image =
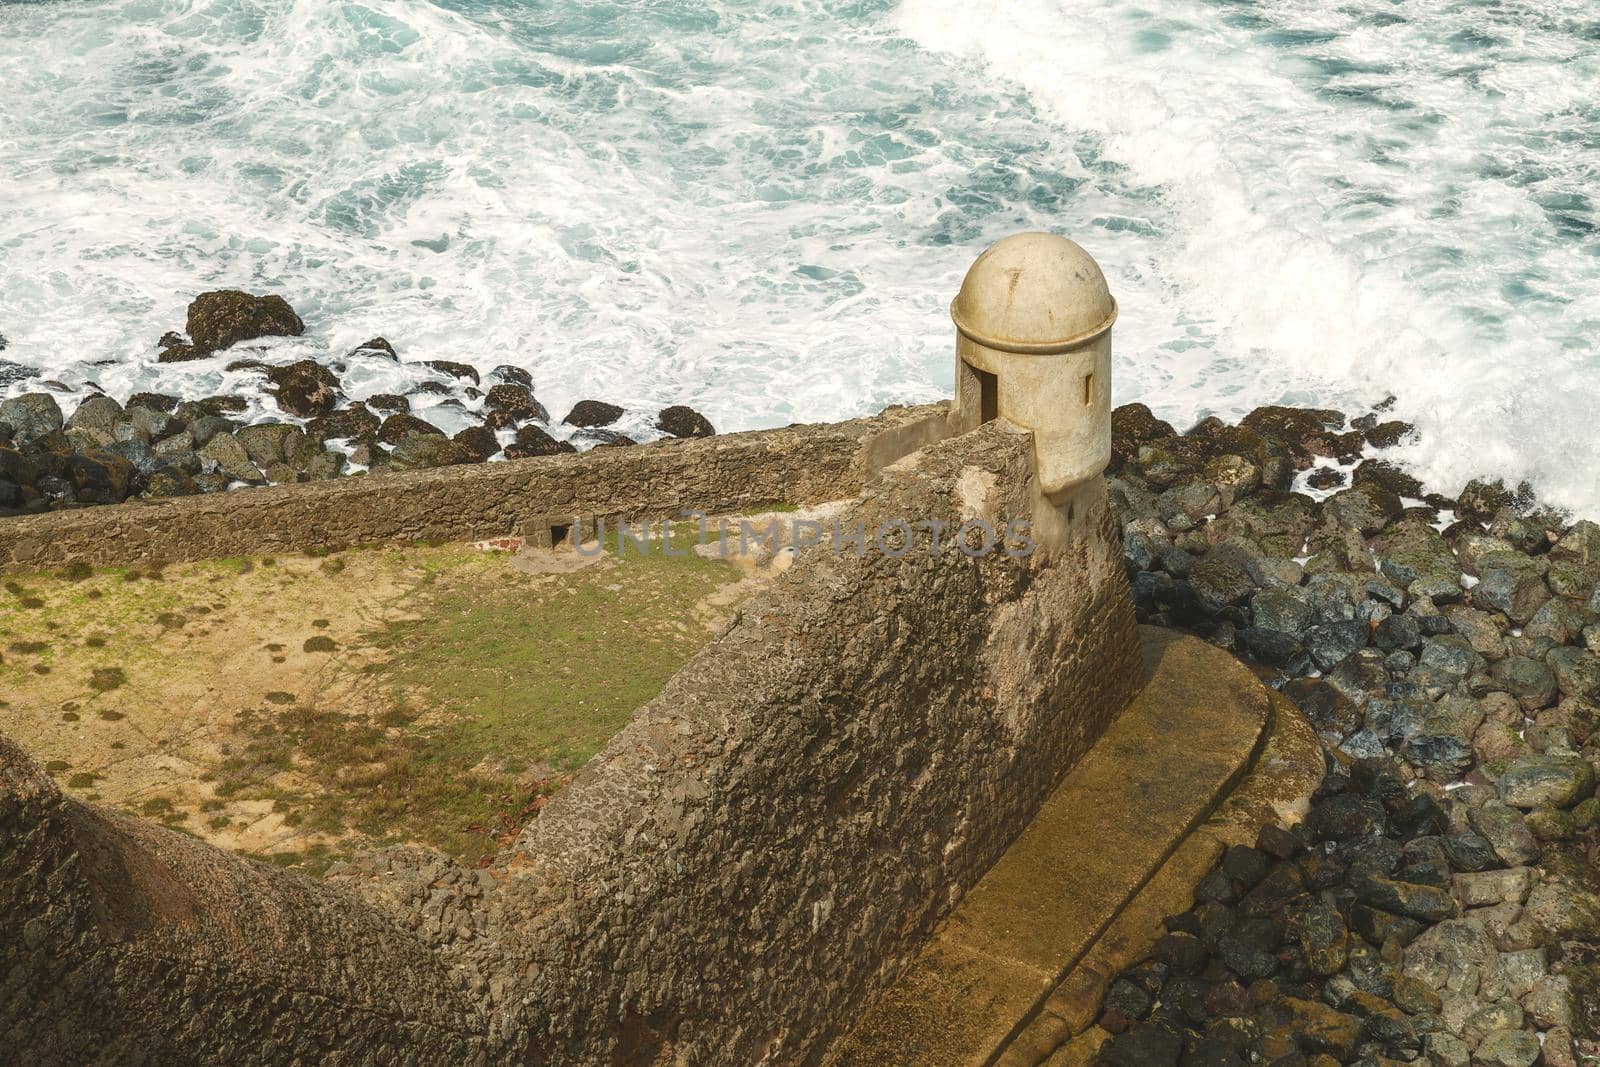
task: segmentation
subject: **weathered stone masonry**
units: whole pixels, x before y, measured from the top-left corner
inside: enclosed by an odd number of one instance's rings
[[[155,559],[172,562],[402,540],[474,540],[516,533],[549,534],[548,524],[569,522],[575,516],[618,515],[640,518],[674,517],[688,506],[722,514],[780,503],[804,505],[856,495],[887,458],[893,459],[923,441],[944,405],[892,409],[873,418],[617,448],[475,466],[363,476],[329,481],[64,511],[0,521],[0,573],[54,568],[75,562],[104,566]]]
[[[0,1037],[28,1063],[814,1063],[1031,818],[1042,800],[1133,694],[1139,675],[1132,609],[1101,489],[1079,494],[1080,518],[1066,543],[1028,558],[807,553],[652,700],[486,872],[388,860],[323,884],[245,861],[183,836],[62,798],[14,746],[0,746]],[[1037,517],[1031,437],[995,421],[894,463],[855,507],[869,528],[890,518],[1017,520]],[[869,466],[853,429],[837,447],[831,475],[803,474],[794,486],[732,464],[751,488],[713,490],[790,501],[825,492],[847,464]],[[401,495],[396,530],[428,525]],[[706,503],[680,490],[660,508]],[[449,536],[498,532],[474,524]]]

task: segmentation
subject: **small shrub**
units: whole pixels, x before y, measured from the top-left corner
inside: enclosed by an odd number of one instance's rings
[[[83,561],[74,561],[64,568],[60,576],[65,580],[75,582],[83,581],[93,575],[93,568]]]
[[[303,647],[305,652],[312,653],[330,653],[336,651],[337,645],[330,637],[319,635],[306,640]]]
[[[94,670],[89,683],[91,688],[98,692],[108,692],[119,688],[127,682],[126,673],[118,666],[108,668],[99,668]]]

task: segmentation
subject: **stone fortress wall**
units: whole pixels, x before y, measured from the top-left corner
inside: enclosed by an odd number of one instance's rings
[[[0,569],[183,559],[408,538],[537,537],[572,514],[646,517],[853,498],[839,520],[871,530],[897,520],[1032,525],[1035,551],[969,556],[920,532],[904,553],[805,551],[646,706],[485,870],[466,870],[401,849],[323,882],[260,866],[177,833],[64,797],[26,755],[0,735],[0,1041],[31,1063],[818,1063],[1016,837],[1140,687],[1142,672],[1133,608],[1099,469],[1062,464],[1098,450],[1038,437],[1003,390],[978,420],[948,419],[943,408],[895,410],[868,420],[552,458],[40,516],[0,525]],[[1108,405],[1110,383],[1098,383],[1093,404]]]
[[[474,540],[522,534],[538,544],[553,527],[604,515],[644,519],[675,517],[696,509],[712,514],[729,514],[777,504],[807,505],[855,496],[892,460],[943,432],[943,405],[890,409],[877,416],[838,424],[801,426],[696,439],[671,439],[645,445],[406,473],[387,473],[218,494],[160,499],[0,520],[0,573],[52,569],[74,563],[107,566],[154,560],[174,562],[396,541]]]

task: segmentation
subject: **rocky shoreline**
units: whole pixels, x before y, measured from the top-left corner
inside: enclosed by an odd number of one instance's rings
[[[309,358],[279,365],[248,356],[248,342],[301,335],[305,324],[282,297],[222,291],[202,294],[188,308],[186,334],[168,333],[160,340],[158,362],[189,362],[229,350],[228,373],[254,374],[277,410],[251,420],[252,400],[241,393],[189,399],[146,391],[121,402],[102,393],[86,397],[67,415],[52,392],[41,389],[0,402],[0,516],[262,485],[320,480],[384,469],[411,470],[637,444],[637,439],[614,429],[625,409],[594,398],[577,402],[558,425],[535,396],[532,375],[520,368],[502,365],[485,374],[470,365],[440,360],[405,363],[386,339],[374,338],[328,366]],[[346,381],[351,363],[387,363],[425,373],[411,394],[360,392]],[[672,405],[656,414],[649,424],[658,437],[705,437],[716,433],[709,420],[689,407]],[[470,425],[451,435],[413,411],[413,399],[424,398]],[[0,388],[34,379],[30,369],[0,359]]]
[[[1188,630],[1244,658],[1303,709],[1327,745],[1328,773],[1307,817],[1265,830],[1254,848],[1232,848],[1198,887],[1194,909],[1172,918],[1153,953],[1113,982],[1098,1025],[1072,1045],[1072,1061],[1122,1065],[1387,1063],[1561,1067],[1600,1059],[1600,527],[1539,507],[1531,489],[1476,481],[1452,498],[1433,493],[1382,456],[1414,431],[1379,409],[1354,419],[1335,411],[1264,406],[1233,425],[1211,418],[1181,434],[1139,404],[1115,410],[1109,488],[1140,621]],[[0,515],[388,469],[402,470],[634,443],[612,429],[623,409],[587,399],[565,416],[559,441],[525,371],[431,361],[422,393],[448,395],[475,423],[451,436],[415,415],[405,394],[349,395],[343,365],[237,359],[229,367],[259,373],[281,417],[245,426],[243,396],[88,398],[66,418],[50,392],[27,393],[0,404]],[[186,334],[164,337],[162,360],[189,361],[258,337],[292,335],[304,326],[282,300],[220,292],[192,304]],[[686,437],[715,433],[692,409],[667,408],[653,422],[657,433]],[[401,362],[390,343],[377,337],[348,356]]]
[[[1057,1057],[1113,1065],[1416,1063],[1523,1067],[1600,1062],[1600,798],[1600,527],[1536,507],[1531,491],[1475,482],[1454,500],[1433,494],[1379,455],[1412,431],[1375,411],[1350,422],[1341,412],[1262,407],[1233,427],[1212,419],[1181,435],[1138,404],[1116,410],[1110,487],[1140,620],[1185,629],[1241,655],[1304,710],[1325,742],[1329,769],[1305,819],[1265,829],[1253,848],[1231,848],[1197,888],[1193,909],[1170,918],[1154,952],[1111,984],[1098,1024]]]

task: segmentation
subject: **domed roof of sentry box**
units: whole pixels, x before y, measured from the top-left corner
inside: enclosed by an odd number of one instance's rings
[[[1089,343],[1109,329],[1117,316],[1117,305],[1095,260],[1076,243],[1053,233],[1031,232],[1009,236],[992,245],[974,261],[950,310],[959,331],[982,346],[1001,350],[1040,354],[1067,351]]]

